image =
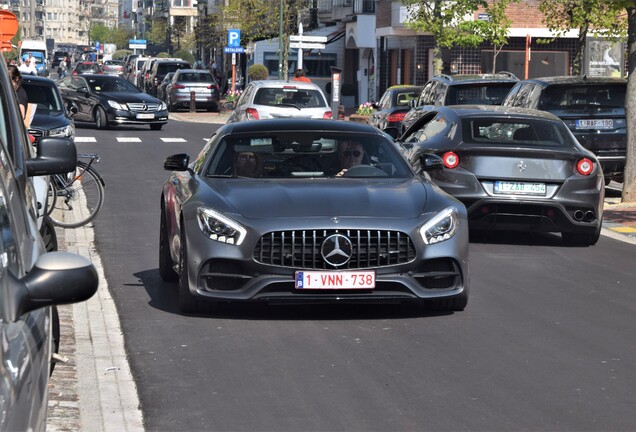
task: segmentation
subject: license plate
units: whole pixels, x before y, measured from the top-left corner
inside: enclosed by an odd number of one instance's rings
[[[335,272],[325,271],[297,271],[295,274],[295,289],[375,289],[375,271],[349,271]]]
[[[576,120],[576,129],[610,129],[614,128],[613,119],[587,119],[585,120]]]
[[[204,88],[191,88],[191,91],[194,91],[196,93],[205,93],[209,91],[208,89]]]
[[[136,117],[138,119],[154,119],[154,114],[140,113],[141,114],[137,114]]]
[[[545,183],[517,182],[496,181],[494,185],[494,192],[500,194],[511,194],[534,195],[546,195],[546,187]]]

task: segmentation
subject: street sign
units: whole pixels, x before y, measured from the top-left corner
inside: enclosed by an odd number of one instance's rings
[[[232,29],[228,30],[228,47],[231,47],[235,48],[240,47],[240,30],[238,29]]]
[[[98,53],[100,50],[100,42],[95,42],[95,49]]]
[[[316,49],[325,49],[325,44],[321,43],[317,43],[295,42],[290,42],[289,46],[291,47],[289,48]]]
[[[324,36],[320,36],[298,35],[290,35],[290,41],[295,42],[304,42],[302,43],[309,42],[323,43],[327,42],[328,37]]]
[[[227,53],[237,54],[237,53],[241,54],[245,52],[245,48],[243,47],[233,47],[227,46],[225,47],[224,48],[224,52]]]
[[[147,47],[147,41],[145,40],[140,40],[132,39],[130,40],[129,41],[129,48],[132,49],[146,49]]]

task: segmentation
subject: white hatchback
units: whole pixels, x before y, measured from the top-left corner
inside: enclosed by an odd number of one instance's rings
[[[243,91],[226,123],[232,123],[250,120],[281,118],[289,119],[293,118],[308,119],[332,119],[332,111],[323,92],[316,84],[303,82],[275,80],[251,81]]]

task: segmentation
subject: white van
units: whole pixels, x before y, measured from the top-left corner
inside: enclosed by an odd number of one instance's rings
[[[45,40],[29,39],[21,40],[20,49],[20,58],[23,59],[28,56],[29,53],[32,53],[34,58],[36,58],[36,66],[38,70],[38,75],[44,76],[48,76],[49,72],[48,59],[48,52]]]

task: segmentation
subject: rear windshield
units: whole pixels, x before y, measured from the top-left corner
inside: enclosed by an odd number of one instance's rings
[[[157,75],[161,76],[165,76],[166,73],[170,72],[174,72],[180,69],[189,69],[191,68],[189,64],[185,63],[160,63],[157,67]]]
[[[446,105],[470,105],[474,104],[497,105],[501,105],[509,91],[516,83],[514,82],[504,82],[500,83],[479,83],[472,85],[465,85],[449,86],[447,94]]]
[[[465,143],[505,145],[517,146],[556,147],[570,147],[574,144],[566,127],[562,124],[548,121],[512,119],[508,120],[496,119],[483,119],[462,119],[463,139]]]
[[[182,82],[214,82],[213,76],[209,73],[181,73],[179,76],[179,81]]]
[[[551,86],[545,89],[544,94],[539,104],[538,109],[556,111],[579,110],[583,107],[611,109],[623,109],[625,105],[626,84],[624,85],[615,84],[609,85],[591,85],[572,86],[561,86],[557,85]]]
[[[273,106],[294,106],[300,108],[317,108],[326,107],[326,102],[320,92],[314,89],[300,89],[293,87],[287,88],[262,88],[257,91],[254,100],[254,104],[258,105]]]

